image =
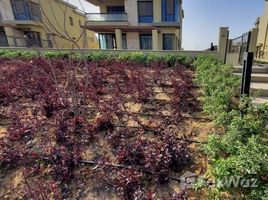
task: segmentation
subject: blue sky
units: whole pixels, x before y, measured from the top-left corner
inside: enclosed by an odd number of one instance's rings
[[[217,45],[218,41],[218,35],[219,27],[224,26],[230,27],[230,39],[238,36],[254,27],[255,22],[257,17],[262,15],[264,12],[264,0],[183,0],[183,8],[185,13],[185,17],[183,23],[183,39],[182,37],[183,43],[182,45],[185,50],[201,50],[205,49],[209,47],[211,42]],[[79,1],[81,1],[86,12],[98,12],[98,9],[84,0],[67,0],[71,3],[81,8]]]
[[[183,7],[185,14],[185,18],[183,24],[183,39],[183,48],[189,50],[201,50],[205,49],[210,46],[210,42],[218,43],[218,33],[219,27],[224,26],[229,27],[230,33],[230,38],[234,38],[254,27],[255,22],[257,17],[263,15],[264,11],[264,0],[183,0]]]

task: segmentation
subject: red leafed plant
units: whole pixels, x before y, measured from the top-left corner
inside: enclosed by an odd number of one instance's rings
[[[0,167],[11,167],[23,166],[26,171],[34,171],[34,173],[25,173],[23,193],[25,198],[32,199],[60,199],[70,197],[76,193],[69,188],[83,188],[82,184],[74,187],[79,180],[85,178],[79,173],[88,165],[93,169],[88,171],[94,179],[109,181],[111,186],[121,199],[129,200],[134,199],[149,200],[157,198],[156,187],[170,182],[170,172],[179,170],[190,162],[190,157],[186,142],[177,140],[176,134],[166,127],[177,125],[183,121],[182,114],[190,114],[199,110],[191,74],[187,69],[181,66],[169,67],[170,63],[162,61],[149,63],[126,61],[114,61],[102,60],[97,62],[91,61],[76,61],[69,59],[52,59],[36,58],[31,60],[1,60],[0,65],[0,107],[4,114],[11,119],[11,123],[7,129],[6,137],[0,139]],[[170,95],[171,101],[156,100],[156,90],[162,88],[163,92]],[[166,198],[182,200],[186,198],[186,192],[172,195]],[[161,113],[166,107],[172,107],[171,117],[164,117]],[[141,105],[137,111],[132,111],[125,105],[129,103]],[[143,124],[141,115],[151,119],[147,124]],[[157,127],[152,125],[157,117],[162,120]],[[135,121],[134,125],[129,125],[128,121]],[[95,177],[94,170],[100,170]]]

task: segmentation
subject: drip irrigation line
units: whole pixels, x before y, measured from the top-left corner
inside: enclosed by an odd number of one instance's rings
[[[139,126],[134,126],[118,125],[114,125],[114,127],[119,128],[125,128],[138,129],[142,129],[146,131],[150,131],[155,133],[159,133],[159,131],[154,129],[150,129]],[[207,144],[207,142],[203,141],[199,141],[188,139],[180,138],[176,138],[176,140],[181,141],[183,141],[191,143],[203,144]]]
[[[94,165],[102,164],[106,166],[111,167],[123,169],[133,169],[140,170],[140,171],[152,174],[156,173],[154,171],[145,169],[144,167],[138,166],[130,166],[117,164],[111,163],[99,163],[94,161],[88,160],[81,160],[80,163],[89,165],[93,166]],[[170,175],[169,179],[172,180],[179,182],[181,182],[180,178],[171,176]]]
[[[181,118],[188,119],[192,119],[199,120],[207,122],[213,121],[212,119],[204,117],[187,116],[181,116]],[[145,113],[139,112],[135,112],[132,114],[137,114],[142,115],[155,117],[162,118],[168,118],[172,116],[158,115]]]

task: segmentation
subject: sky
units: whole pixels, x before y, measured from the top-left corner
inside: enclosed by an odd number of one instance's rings
[[[182,35],[182,45],[183,49],[188,50],[203,50],[209,48],[212,41],[214,44],[218,44],[219,27],[229,27],[230,33],[230,38],[234,38],[239,36],[253,28],[257,17],[262,16],[264,12],[264,8],[265,0],[183,0],[183,6],[185,17],[183,21]],[[88,3],[85,0],[65,0],[81,9],[80,1],[82,4],[86,12],[98,12],[98,8]]]

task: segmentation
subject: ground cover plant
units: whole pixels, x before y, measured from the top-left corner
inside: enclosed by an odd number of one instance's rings
[[[237,104],[234,99],[238,97],[239,81],[234,75],[231,67],[223,64],[215,58],[211,57],[199,57],[195,63],[197,74],[197,81],[204,90],[204,96],[203,100],[204,106],[204,111],[212,117],[216,123],[217,127],[216,131],[209,135],[208,142],[204,147],[204,152],[208,155],[211,166],[207,176],[216,180],[221,184],[214,185],[216,186],[209,190],[211,199],[240,199],[263,200],[268,199],[268,150],[267,146],[268,132],[267,128],[268,116],[268,105],[253,106],[250,99],[246,97],[240,97],[241,104]],[[210,186],[201,184],[201,187]]]
[[[185,127],[193,118],[195,113],[200,110],[196,92],[196,86],[193,82],[193,72],[182,65],[188,59],[169,56],[163,60],[158,56],[144,56],[138,53],[129,55],[125,54],[109,58],[102,54],[93,54],[85,55],[86,59],[76,58],[63,53],[47,53],[39,56],[34,53],[24,53],[1,51],[0,56],[0,112],[2,116],[7,118],[6,131],[0,133],[0,167],[3,180],[1,194],[1,198],[12,199],[20,198],[29,199],[94,199],[93,194],[108,199],[118,198],[123,199],[186,199],[186,192],[170,190],[163,192],[163,187],[169,187],[169,184],[183,168],[191,163],[191,155],[188,147],[191,135],[185,131]],[[12,183],[7,176],[13,176]]]

